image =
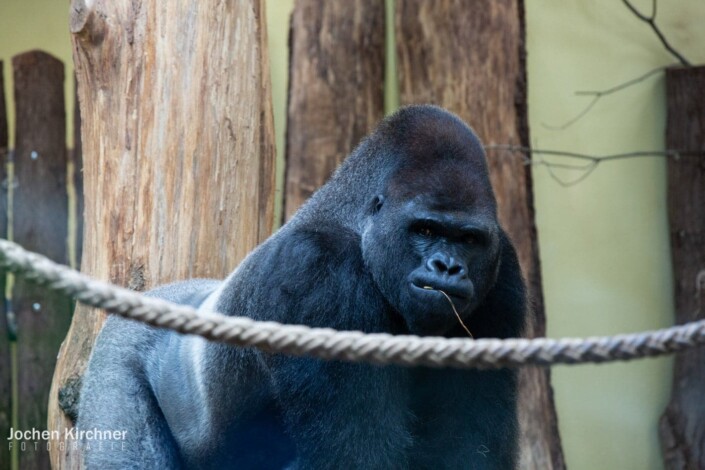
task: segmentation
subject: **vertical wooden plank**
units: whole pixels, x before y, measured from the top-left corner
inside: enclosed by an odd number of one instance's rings
[[[676,320],[678,324],[705,319],[705,157],[701,156],[668,160],[668,205],[672,259],[675,284],[675,302]],[[671,400],[660,420],[660,436],[665,467],[669,469],[705,469],[705,348],[695,348],[678,354],[675,359]],[[666,73],[667,119],[666,138],[666,148],[705,152],[705,66],[685,68],[670,68]]]
[[[9,143],[8,124],[6,109],[6,104],[4,88],[4,82],[3,61],[0,60],[0,148],[4,156],[7,152]]]
[[[11,368],[10,337],[5,301],[5,286],[6,276],[4,272],[0,271],[0,438],[6,438],[9,434],[11,423]],[[3,62],[0,60],[0,237],[7,238],[7,177],[6,164],[8,153],[8,126],[4,88]],[[0,445],[0,470],[10,470],[10,449],[7,440],[1,439],[3,441]]]
[[[13,57],[16,130],[14,161],[17,185],[14,190],[13,207],[13,231],[15,240],[29,250],[41,253],[58,262],[67,263],[67,222],[68,218],[66,184],[67,153],[65,139],[66,127],[64,103],[64,66],[59,60],[43,52],[33,51]],[[19,411],[18,428],[22,430],[46,429],[48,396],[56,357],[62,340],[68,329],[71,318],[70,300],[17,277],[13,291],[13,306],[17,316],[18,331],[17,340],[18,362]],[[33,440],[19,455],[20,468],[49,468],[49,455],[46,449],[46,442],[40,441],[35,449]]]
[[[384,115],[385,10],[383,0],[297,0],[292,16],[290,34],[291,55],[286,150],[286,183],[284,213],[287,220],[313,192],[323,184],[352,149],[374,126]]]
[[[81,269],[87,274],[140,291],[177,279],[197,277],[224,277],[256,245],[270,235],[273,225],[274,178],[274,139],[263,0],[244,0],[235,2],[182,0],[127,2],[73,0],[71,7],[71,27],[81,111],[85,231]],[[104,317],[100,312],[78,306],[58,361],[51,394],[49,429],[61,430],[72,425],[71,404],[79,389],[79,380]],[[81,455],[68,446],[64,452],[51,452],[54,468],[81,468]]]
[[[529,138],[526,95],[523,0],[484,0],[473,2],[461,0],[396,0],[396,25],[397,58],[401,104],[434,103],[455,112],[474,128],[485,144],[529,145]],[[492,182],[498,201],[500,220],[514,242],[532,297],[533,313],[527,326],[527,335],[531,337],[545,335],[545,324],[530,169],[514,156],[489,153],[488,158]],[[523,368],[520,373],[521,468],[561,469],[565,467],[558,433],[556,412],[553,403],[549,369]]]
[[[73,177],[73,181],[75,193],[76,217],[76,238],[75,242],[76,256],[75,261],[77,267],[81,265],[83,243],[84,217],[83,171],[83,162],[81,132],[81,116],[78,96],[78,84],[74,76],[74,88],[75,92],[74,99],[74,127],[73,125],[74,146],[71,155],[74,170]]]

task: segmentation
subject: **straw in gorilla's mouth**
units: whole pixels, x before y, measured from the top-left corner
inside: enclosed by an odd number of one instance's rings
[[[450,304],[453,311],[456,317],[463,328],[467,333],[471,339],[475,339],[468,328],[464,323],[461,318],[452,300],[448,294],[442,290],[434,288],[430,286],[423,286],[423,289],[430,290],[434,290],[439,292],[447,299]]]

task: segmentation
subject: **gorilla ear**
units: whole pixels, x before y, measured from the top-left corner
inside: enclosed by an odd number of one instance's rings
[[[377,214],[381,209],[384,203],[384,196],[380,195],[378,195],[373,198],[371,205],[372,212],[373,214]]]

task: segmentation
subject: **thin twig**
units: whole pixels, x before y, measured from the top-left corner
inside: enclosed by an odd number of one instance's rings
[[[645,15],[639,11],[631,4],[629,0],[622,0],[627,7],[638,19],[649,24],[663,45],[672,55],[678,59],[678,63],[665,66],[658,67],[634,79],[630,80],[608,89],[595,91],[578,91],[575,95],[588,96],[593,96],[588,104],[572,118],[559,125],[545,123],[541,123],[543,127],[552,130],[564,130],[576,123],[587,114],[598,102],[602,97],[624,89],[635,84],[639,83],[669,67],[679,64],[685,66],[691,66],[691,63],[670,44],[656,24],[657,4],[657,0],[652,0],[652,12],[651,16]]]
[[[598,164],[597,161],[589,164],[583,169],[583,173],[576,178],[571,180],[567,180],[559,177],[555,171],[555,166],[550,164],[544,164],[550,177],[555,181],[562,187],[569,187],[574,186],[583,181],[597,168]]]
[[[545,128],[551,130],[564,130],[571,126],[578,121],[588,113],[597,103],[602,96],[594,96],[592,100],[576,115],[572,118],[562,124],[558,125],[553,125],[548,123],[542,122],[541,125]]]
[[[649,25],[669,53],[678,59],[678,60],[682,65],[688,67],[692,64],[672,46],[667,40],[655,22],[657,10],[657,0],[652,1],[652,16],[647,16],[638,11],[628,0],[622,0],[626,7],[638,18]]]
[[[501,151],[520,154],[525,165],[542,166],[546,167],[549,176],[563,187],[573,186],[585,180],[597,167],[600,163],[618,160],[649,157],[672,158],[677,160],[683,157],[705,157],[705,151],[668,149],[661,151],[654,150],[638,151],[622,153],[601,155],[588,154],[568,151],[545,149],[538,149],[529,147],[508,145],[486,145],[485,151]],[[572,170],[582,172],[577,178],[569,180],[558,176],[555,169]],[[549,162],[542,158],[544,156],[560,157],[574,159],[587,163],[577,164],[558,162]]]
[[[539,149],[530,147],[501,144],[494,144],[483,147],[488,151],[503,151],[533,155],[541,155],[558,156],[586,160],[593,162],[599,162],[613,160],[646,157],[658,157],[673,158],[677,159],[683,157],[705,157],[705,150],[680,150],[676,149],[656,150],[648,150],[602,155],[550,149]],[[526,164],[533,164],[532,161]]]
[[[676,64],[672,64],[670,65],[657,67],[644,74],[612,87],[602,90],[590,90],[576,91],[575,95],[585,96],[587,95],[591,96],[602,97],[616,92],[639,83],[656,74],[663,71],[667,68]]]
[[[471,339],[474,339],[474,337],[470,331],[461,318],[453,302],[448,294],[442,290],[434,288],[430,286],[424,286],[424,289],[437,291],[444,295],[450,304],[453,311],[456,317],[460,324],[466,332]]]
[[[666,69],[666,68],[672,65],[655,68],[640,76],[614,86],[601,90],[576,91],[575,94],[579,96],[592,96],[591,100],[577,115],[560,125],[554,125],[546,123],[541,123],[543,127],[552,130],[564,130],[571,126],[587,114],[597,103],[603,97],[622,90],[636,84],[640,83],[650,77]]]

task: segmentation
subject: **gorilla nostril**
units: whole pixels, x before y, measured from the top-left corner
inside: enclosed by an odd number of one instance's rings
[[[443,261],[437,259],[432,261],[433,268],[435,268],[434,270],[439,271],[437,272],[443,273],[449,271],[448,267],[446,265]]]
[[[451,266],[448,270],[448,274],[453,276],[461,273],[462,269],[461,266],[456,264],[456,265]]]

